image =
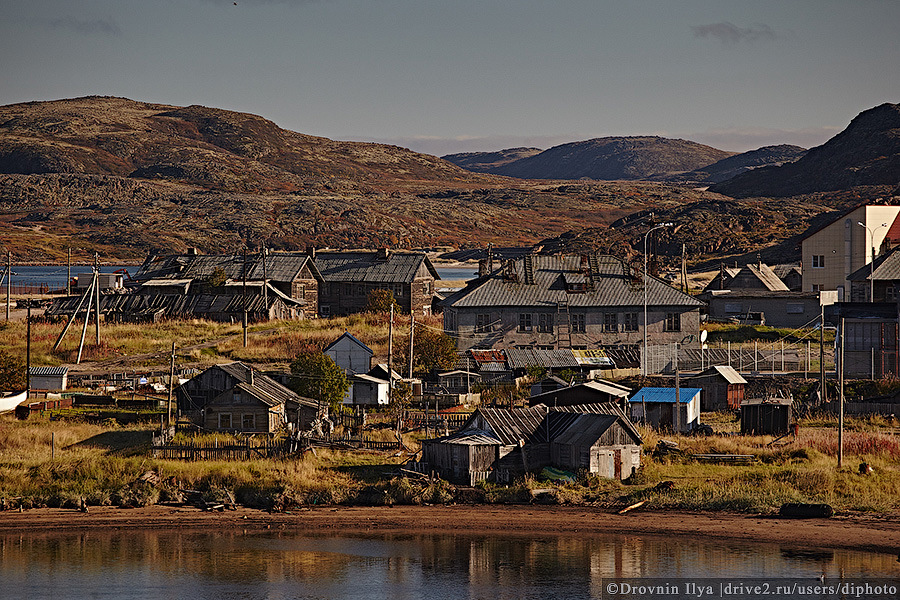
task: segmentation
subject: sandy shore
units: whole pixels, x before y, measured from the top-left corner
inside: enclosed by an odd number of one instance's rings
[[[324,532],[443,532],[516,535],[572,535],[585,536],[607,534],[659,536],[674,535],[699,539],[775,543],[794,548],[850,549],[897,554],[900,550],[900,515],[839,517],[828,519],[786,519],[726,513],[654,512],[636,511],[623,515],[586,507],[534,506],[458,506],[321,507],[274,514],[252,509],[240,508],[235,511],[207,512],[188,506],[155,506],[139,509],[123,509],[108,507],[91,507],[88,513],[67,509],[40,509],[0,512],[0,534],[28,532],[147,529],[277,529]]]

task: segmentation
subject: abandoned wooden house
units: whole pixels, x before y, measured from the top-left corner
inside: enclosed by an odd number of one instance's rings
[[[704,304],[654,276],[646,277],[646,291],[642,274],[616,257],[599,255],[553,256],[529,254],[518,260],[505,261],[500,268],[483,274],[443,301],[444,328],[458,339],[458,348],[492,348],[579,349],[633,346],[641,343],[645,327],[644,320],[645,290],[648,309],[647,333],[653,344],[678,343],[689,334],[699,332],[700,307]]]
[[[710,412],[732,410],[739,410],[741,403],[744,399],[747,382],[733,367],[725,365],[711,366],[694,377],[686,378],[685,382],[692,387],[696,387],[702,389],[701,400],[701,410]]]
[[[211,431],[222,431],[272,434],[284,430],[302,431],[308,429],[313,422],[326,413],[327,408],[314,400],[302,397],[265,375],[240,362],[213,366],[174,389],[180,415],[187,417],[197,425]]]
[[[320,289],[318,307],[320,316],[345,315],[364,311],[368,303],[370,291],[378,290],[390,290],[402,312],[423,315],[431,314],[436,281],[441,278],[425,253],[382,249],[376,251],[315,251],[314,259],[324,283]]]
[[[792,406],[792,399],[779,397],[769,397],[744,400],[740,405],[741,425],[741,433],[752,435],[783,435],[790,432],[790,428],[793,421]]]
[[[549,466],[586,471],[600,476],[626,478],[640,466],[640,450],[641,438],[637,430],[620,409],[612,404],[549,409],[545,404],[522,409],[479,408],[458,432],[448,436],[423,441],[423,466],[452,481],[466,482],[470,485],[482,480],[509,482],[513,477]]]

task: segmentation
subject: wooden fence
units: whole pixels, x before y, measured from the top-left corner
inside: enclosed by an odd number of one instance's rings
[[[425,413],[420,413],[410,412],[404,420],[402,425],[406,429],[421,429],[426,427],[437,430],[447,430],[451,432],[458,430],[464,425],[471,415],[466,413],[458,413],[436,416],[430,415],[426,418]]]
[[[154,443],[151,447],[151,457],[156,458],[193,461],[204,460],[216,460],[220,461],[265,459],[281,457],[297,451],[301,446],[296,440],[282,440],[276,441],[267,439],[260,441],[248,439],[245,443],[232,443],[228,444],[215,442],[191,442],[179,444],[159,443],[154,438]]]
[[[399,441],[378,441],[370,440],[365,438],[349,436],[306,436],[303,441],[310,445],[345,446],[351,448],[365,449],[382,451],[401,450],[401,445]]]

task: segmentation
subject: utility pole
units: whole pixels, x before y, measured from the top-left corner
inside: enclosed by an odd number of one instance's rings
[[[94,267],[96,291],[95,301],[96,345],[100,346],[100,281],[99,277],[100,273],[100,267],[99,254],[95,253]]]
[[[71,250],[70,246],[67,250],[67,267],[66,290],[66,295],[67,297],[71,295]]]
[[[172,345],[170,367],[170,375],[167,405],[168,409],[167,426],[171,426],[172,422],[172,405],[174,384],[175,362],[175,343],[173,340]]]
[[[825,374],[824,338],[824,305],[821,298],[821,291],[820,294],[820,340],[820,400],[823,405],[827,400],[827,394]]]
[[[247,269],[246,246],[243,251],[242,276],[242,286],[243,308],[242,324],[243,332],[243,346],[245,349],[248,345],[248,322],[247,299],[246,291],[247,273],[246,274]]]
[[[96,271],[95,270],[91,284],[87,293],[88,300],[85,312],[85,317],[76,360],[76,364],[80,364],[85,340],[89,322],[90,315],[92,308],[93,295],[95,290],[98,278]]]
[[[29,297],[27,307],[27,315],[26,319],[27,325],[26,359],[26,399],[30,396],[30,370],[31,348],[31,299]]]
[[[413,377],[413,370],[414,338],[415,320],[414,315],[411,310],[409,346],[409,378],[412,379]]]
[[[839,420],[838,443],[838,468],[842,468],[843,458],[843,440],[844,418],[844,334],[845,319],[842,315],[840,326],[840,353],[839,355],[840,369],[839,373],[840,377]]]
[[[389,398],[389,404],[393,399],[393,390],[394,384],[392,375],[393,371],[392,366],[393,331],[394,317],[394,308],[392,303],[390,311],[389,331],[388,364]]]
[[[267,283],[267,258],[268,252],[267,247],[263,246],[262,256],[263,260],[263,296],[265,309],[268,313],[268,306]]]
[[[6,304],[6,321],[8,322],[10,319],[11,291],[11,251],[7,251],[7,274],[6,281],[7,285]]]
[[[676,342],[675,347],[675,358],[674,362],[675,372],[675,412],[674,425],[675,433],[680,432],[680,379],[678,359],[678,345]]]

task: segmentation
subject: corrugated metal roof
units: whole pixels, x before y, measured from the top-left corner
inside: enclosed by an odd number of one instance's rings
[[[135,280],[141,281],[151,279],[194,279],[208,277],[219,269],[230,279],[243,280],[245,276],[249,280],[263,280],[264,272],[267,280],[287,282],[298,278],[303,268],[308,265],[314,277],[320,279],[316,266],[307,254],[296,252],[270,252],[265,258],[261,253],[249,254],[245,257],[241,255],[169,255],[149,257],[134,276]]]
[[[347,252],[321,251],[316,254],[315,262],[325,281],[332,282],[412,283],[419,273],[420,269],[423,265],[436,281],[440,278],[427,256],[420,252],[390,252],[386,258],[378,251],[359,251]]]
[[[279,302],[292,306],[304,306],[305,302],[293,300],[279,293],[270,293],[267,298],[268,304],[262,294],[257,292],[246,296],[239,294],[194,294],[180,295],[108,294],[100,296],[100,310],[102,314],[117,313],[131,315],[135,317],[155,315],[157,314],[170,317],[199,317],[211,314],[239,314],[246,310],[254,314],[267,312],[269,308]],[[71,315],[78,305],[80,298],[73,296],[54,300],[47,312],[49,316]]]
[[[598,269],[591,272],[590,278],[593,282],[593,288],[581,293],[567,293],[565,283],[565,276],[583,273],[581,257],[565,255],[554,256],[534,255],[531,259],[533,263],[534,285],[525,284],[524,259],[513,263],[514,280],[507,277],[507,268],[501,268],[488,276],[472,281],[462,290],[449,296],[442,304],[454,307],[528,306],[555,310],[559,302],[567,302],[570,308],[587,307],[642,307],[644,300],[643,279],[639,272],[630,273],[626,265],[619,259],[609,256],[598,256],[594,264]],[[702,302],[651,276],[647,278],[647,295],[649,305],[694,308],[703,306]]]
[[[640,441],[643,438],[637,428],[618,404],[614,402],[608,402],[606,403],[597,403],[577,405],[554,407],[548,409],[552,412],[566,412],[588,414],[599,414],[612,415],[619,418],[623,427],[631,433],[634,438]]]
[[[509,370],[505,363],[493,362],[485,362],[480,365],[479,372],[483,372],[498,373],[508,372]]]
[[[641,402],[675,403],[676,399],[676,392],[675,388],[661,388],[645,387],[638,391],[629,401],[630,403]],[[680,403],[686,403],[692,401],[695,397],[698,398],[702,390],[699,388],[691,388],[681,387],[679,390],[679,397]]]
[[[553,442],[570,445],[588,446],[592,445],[614,424],[619,420],[619,417],[613,415],[599,414],[577,414],[575,420],[562,432],[553,438]]]
[[[436,442],[469,445],[501,445],[500,439],[488,431],[478,430],[472,430],[464,430],[458,431],[453,434],[433,440],[427,440]]]
[[[788,291],[789,289],[779,277],[766,265],[761,263],[759,264],[749,264],[745,266],[746,271],[754,277],[767,289],[771,291]],[[740,277],[740,274],[735,277]]]
[[[251,383],[251,367],[240,362],[228,363],[230,364],[217,365],[210,368],[222,370],[240,382],[237,387],[241,387],[255,396],[265,400],[271,406],[280,403],[289,401],[313,407],[318,407],[318,401],[300,396],[290,389],[258,371],[253,370]]]
[[[720,365],[708,368],[691,379],[699,378],[711,375],[717,375],[722,377],[730,384],[746,384],[747,382],[733,367],[725,365]]]
[[[62,376],[67,375],[68,371],[67,367],[58,366],[52,367],[45,366],[43,367],[31,367],[29,371],[31,376]]]
[[[867,281],[871,278],[877,281],[900,279],[900,252],[894,250],[889,254],[880,256],[875,258],[875,268],[873,273],[871,263],[870,263],[853,272],[847,279],[851,281]]]
[[[518,349],[514,348],[505,350],[507,357],[507,363],[510,369],[525,369],[533,366],[549,368],[576,368],[580,365],[570,349],[555,349],[551,350],[537,349]]]
[[[471,422],[480,415],[491,431],[505,445],[515,445],[521,440],[529,440],[541,424],[547,412],[546,407],[531,407],[533,408],[513,409],[479,408],[469,422]]]
[[[487,349],[471,349],[469,352],[474,360],[480,363],[485,362],[502,363],[506,363],[506,357],[503,350]]]

